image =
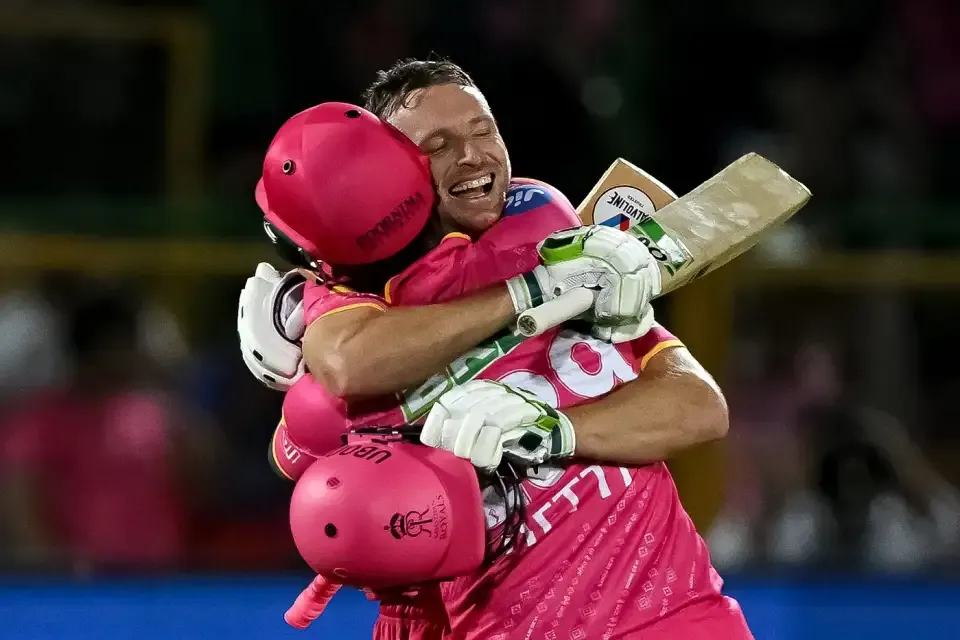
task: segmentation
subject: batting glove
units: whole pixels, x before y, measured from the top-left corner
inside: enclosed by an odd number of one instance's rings
[[[240,295],[238,312],[237,325],[243,359],[249,370],[260,382],[273,389],[285,391],[304,375],[304,366],[300,341],[305,330],[303,300],[305,279],[295,270],[282,275],[267,263],[259,263],[254,276],[248,279]]]
[[[595,323],[590,329],[591,335],[599,340],[615,344],[632,341],[646,335],[655,325],[654,309],[649,303],[639,317],[632,320],[622,321],[618,324],[607,324]]]
[[[572,456],[575,449],[575,434],[570,420],[563,414],[527,392],[493,381],[473,380],[443,394],[433,406],[427,417],[420,437],[423,444],[449,451],[461,458],[469,460],[478,470],[488,473],[495,471],[503,459],[526,467],[539,465],[549,460]]]
[[[642,242],[632,234],[600,225],[592,225],[555,232],[537,246],[543,264],[531,271],[511,279],[507,283],[517,314],[579,287],[596,291],[592,319],[602,325],[611,326],[652,323],[652,318],[647,320],[651,300],[661,292],[660,272],[656,261]],[[600,332],[613,336],[613,332]]]

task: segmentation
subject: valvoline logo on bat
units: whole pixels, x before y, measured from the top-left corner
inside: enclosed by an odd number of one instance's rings
[[[593,210],[593,220],[595,224],[613,227],[625,231],[636,224],[641,224],[647,220],[656,212],[656,208],[651,198],[641,190],[630,186],[625,185],[608,189],[595,202]]]
[[[553,197],[549,190],[539,185],[533,184],[515,184],[510,187],[507,193],[506,203],[503,212],[503,216],[509,216],[521,214],[532,210],[547,204],[553,200]]]

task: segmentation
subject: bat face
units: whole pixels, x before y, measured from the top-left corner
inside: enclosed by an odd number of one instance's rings
[[[757,244],[772,227],[785,221],[805,205],[811,196],[809,190],[770,161],[752,152],[740,158],[679,200],[667,187],[645,172],[622,159],[616,160],[577,209],[583,223],[611,226],[633,233],[648,247],[661,266],[663,293],[667,293],[725,264]]]

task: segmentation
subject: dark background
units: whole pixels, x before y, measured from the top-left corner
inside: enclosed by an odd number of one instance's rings
[[[697,495],[697,462],[678,470],[678,482],[707,536],[718,568],[727,576],[787,576],[788,585],[838,575],[952,580],[960,566],[959,342],[955,337],[960,297],[960,161],[960,8],[949,0],[671,0],[308,1],[222,0],[163,2],[6,0],[0,3],[0,400],[0,562],[15,593],[32,574],[99,583],[114,575],[221,573],[266,575],[303,569],[285,527],[287,487],[266,466],[265,447],[279,416],[280,395],[258,386],[239,358],[234,323],[237,294],[258,260],[273,258],[263,239],[252,194],[266,146],[281,123],[296,111],[326,100],[356,101],[377,70],[407,56],[448,55],[470,72],[489,99],[512,156],[515,174],[549,181],[578,203],[615,157],[626,157],[683,194],[748,150],[760,152],[809,185],[816,197],[790,224],[746,258],[659,306],[660,316],[721,381],[730,401],[733,425],[722,452],[713,449]],[[151,512],[156,523],[138,525],[142,531],[165,531],[153,552],[80,552],[82,536],[56,519],[67,503],[125,525]],[[120,428],[138,459],[100,457],[96,442]],[[167,506],[120,494],[135,487],[126,474],[143,478]],[[894,605],[857,592],[869,611],[893,611]],[[896,581],[903,594],[920,588]]]

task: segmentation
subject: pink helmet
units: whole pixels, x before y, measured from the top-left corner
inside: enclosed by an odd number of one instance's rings
[[[353,426],[350,420],[348,403],[329,391],[310,374],[306,373],[287,390],[283,400],[282,413],[288,436],[298,449],[315,457],[331,452],[342,445],[342,436]]]
[[[294,541],[302,557],[313,570],[333,581],[352,586],[378,588],[400,586],[455,577],[478,569],[483,562],[486,544],[485,518],[478,478],[471,464],[444,451],[394,439],[351,435],[346,445],[320,458],[307,469],[297,483],[291,499],[290,522]]]
[[[427,159],[410,139],[366,110],[347,103],[323,103],[293,116],[279,130],[267,151],[262,175],[255,192],[257,202],[269,223],[316,262],[344,265],[368,264],[390,257],[408,245],[423,229],[432,211],[436,198]]]

